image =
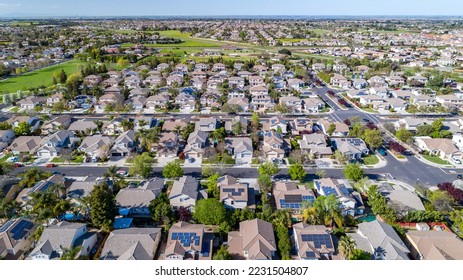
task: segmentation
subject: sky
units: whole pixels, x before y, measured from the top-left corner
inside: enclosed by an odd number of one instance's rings
[[[32,15],[41,16],[170,16],[203,16],[226,15],[304,15],[308,16],[327,15],[358,15],[362,16],[385,15],[442,15],[463,16],[463,1],[459,0],[335,0],[173,0],[169,1],[161,0],[136,0],[130,1],[122,0],[0,0],[0,16],[22,16]]]

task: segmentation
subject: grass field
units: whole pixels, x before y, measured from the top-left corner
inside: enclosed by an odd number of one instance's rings
[[[223,45],[223,43],[216,41],[191,37],[189,33],[183,33],[178,30],[170,30],[166,31],[159,31],[159,34],[166,37],[183,40],[185,42],[178,44],[144,44],[144,46],[149,47],[167,48],[178,47],[188,47],[192,48],[197,47],[205,47],[203,48],[211,47],[219,47]],[[134,44],[122,44],[122,47],[129,47]]]
[[[379,158],[378,160],[377,156],[373,155],[369,155],[369,156],[362,158],[363,159],[363,163],[366,165],[373,165],[378,163],[379,162]]]
[[[42,86],[50,86],[52,83],[52,78],[54,73],[63,69],[69,75],[77,71],[78,65],[83,65],[83,63],[77,60],[73,60],[61,64],[48,67],[5,80],[0,82],[0,93],[9,93],[16,92],[19,90],[26,90],[30,88],[36,88]]]
[[[429,161],[437,164],[446,165],[450,164],[449,162],[444,160],[440,158],[435,156],[423,155],[423,159],[424,158]]]

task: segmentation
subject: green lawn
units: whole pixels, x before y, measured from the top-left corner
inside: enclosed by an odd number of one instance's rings
[[[59,157],[55,157],[50,161],[53,163],[64,163],[65,160],[63,158]]]
[[[71,160],[72,163],[83,163],[84,159],[84,156],[82,155],[77,156],[76,158]]]
[[[167,31],[159,31],[159,35],[167,37],[177,39],[184,41],[183,43],[175,44],[143,44],[144,46],[149,47],[167,48],[178,47],[221,47],[224,43],[217,41],[204,39],[196,38],[191,37],[189,33],[183,33],[178,30],[169,30]],[[122,47],[129,47],[135,44],[122,44]]]
[[[373,165],[378,163],[379,161],[378,157],[374,155],[369,155],[369,156],[362,158],[364,164],[367,165]]]
[[[54,73],[63,69],[68,75],[68,76],[76,72],[78,65],[83,65],[83,63],[77,60],[73,60],[61,64],[48,67],[35,71],[24,74],[16,77],[10,78],[4,81],[0,82],[0,93],[9,93],[16,92],[19,90],[27,90],[30,88],[36,88],[42,86],[48,86],[52,85],[52,78]]]
[[[451,164],[449,162],[442,159],[438,157],[434,156],[427,155],[423,155],[423,159],[424,158],[429,161],[434,163],[443,165],[447,165]]]
[[[362,108],[362,110],[372,113],[377,113],[379,112],[371,108]]]

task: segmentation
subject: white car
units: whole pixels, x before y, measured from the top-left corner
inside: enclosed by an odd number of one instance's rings
[[[126,177],[128,176],[128,172],[124,170],[120,169],[121,170],[117,170],[116,173],[116,174],[121,176]]]

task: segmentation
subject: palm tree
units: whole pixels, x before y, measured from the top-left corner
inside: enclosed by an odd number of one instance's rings
[[[31,168],[24,172],[22,176],[23,179],[19,182],[19,186],[22,188],[29,188],[33,186],[40,180],[44,177],[43,176],[40,170],[36,168]]]
[[[327,226],[333,227],[335,223],[338,227],[342,227],[344,220],[339,207],[339,202],[333,194],[328,196],[320,196],[316,199],[314,203],[314,207],[318,216],[318,221],[323,223]]]
[[[345,235],[340,238],[338,246],[339,253],[343,256],[344,259],[350,259],[351,256],[356,247],[356,243],[352,238],[351,236],[347,235]]]

